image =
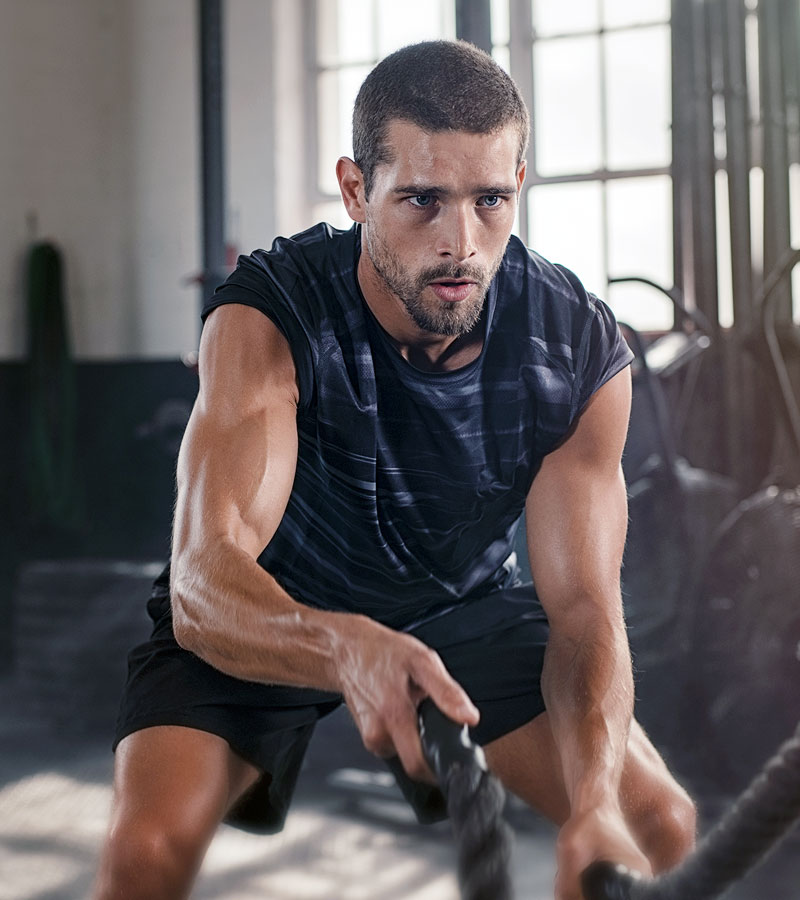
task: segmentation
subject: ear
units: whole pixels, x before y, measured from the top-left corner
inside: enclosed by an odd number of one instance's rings
[[[524,158],[520,163],[517,172],[517,192],[519,193],[523,185],[526,173],[526,166],[527,164]]]
[[[343,201],[350,218],[362,224],[366,222],[366,203],[363,174],[359,166],[351,159],[347,157],[342,157],[337,161],[336,172]]]

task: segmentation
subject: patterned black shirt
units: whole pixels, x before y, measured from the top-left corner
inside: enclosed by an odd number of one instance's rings
[[[482,321],[485,337],[481,355],[463,368],[443,373],[420,372],[397,352],[363,300],[356,278],[361,233],[358,225],[345,232],[321,224],[292,238],[276,240],[269,252],[260,250],[239,259],[237,268],[204,308],[203,317],[222,304],[237,303],[258,308],[278,326],[291,346],[301,388],[298,414],[299,450],[294,487],[280,527],[258,560],[296,600],[322,608],[360,612],[394,627],[406,628],[459,601],[492,591],[508,579],[505,568],[528,491],[543,457],[559,445],[592,393],[629,363],[632,357],[607,306],[585,290],[574,274],[543,259],[512,237],[487,297]]]

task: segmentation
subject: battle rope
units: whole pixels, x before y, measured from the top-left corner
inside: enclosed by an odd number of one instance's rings
[[[509,867],[513,832],[503,818],[505,793],[498,780],[487,770],[483,751],[469,739],[466,726],[459,726],[447,717],[429,700],[424,700],[419,709],[420,735],[425,756],[446,798],[457,846],[457,868],[462,900],[511,900],[513,895]]]
[[[622,869],[606,863],[595,863],[584,873],[583,891],[587,900],[712,900],[720,895],[734,882],[751,870],[782,838],[800,816],[800,725],[793,736],[783,744],[745,791],[701,842],[694,853],[675,869],[651,881],[634,879]]]

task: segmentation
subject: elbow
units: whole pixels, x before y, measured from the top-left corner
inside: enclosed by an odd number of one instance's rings
[[[173,573],[170,588],[170,593],[173,633],[176,641],[181,648],[199,655],[199,630],[197,626],[197,617],[192,600],[191,592],[176,575],[180,570],[173,559]]]
[[[188,613],[184,598],[178,593],[173,591],[171,598],[173,632],[176,641],[182,649],[196,653],[196,630],[193,626],[191,617]]]

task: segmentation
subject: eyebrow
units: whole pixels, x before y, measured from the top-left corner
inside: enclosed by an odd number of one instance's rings
[[[449,196],[452,192],[446,188],[439,186],[418,184],[420,185],[415,185],[399,186],[393,189],[394,194],[416,195],[433,194],[444,196]],[[493,186],[480,186],[469,192],[478,195],[511,195],[516,194],[516,188],[512,186],[502,185],[497,185]]]

